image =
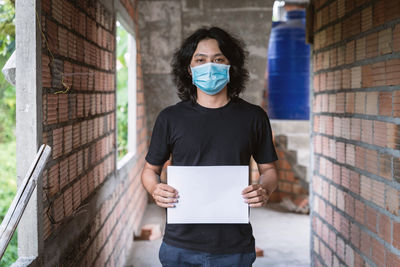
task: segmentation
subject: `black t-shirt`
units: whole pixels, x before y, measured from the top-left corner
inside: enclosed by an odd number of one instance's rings
[[[272,162],[278,159],[273,143],[271,129],[267,114],[261,107],[249,103],[241,98],[229,101],[226,105],[219,108],[207,108],[190,101],[182,101],[161,111],[156,120],[148,152],[145,160],[152,165],[163,165],[172,154],[171,166],[204,166],[227,165],[249,165],[251,155],[258,164]],[[170,245],[182,248],[212,253],[237,253],[254,251],[255,245],[250,222],[246,224],[166,224],[164,241]]]

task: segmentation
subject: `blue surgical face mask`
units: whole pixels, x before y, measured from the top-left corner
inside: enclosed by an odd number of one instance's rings
[[[207,94],[214,95],[221,91],[226,85],[229,81],[229,73],[230,65],[221,64],[213,63],[206,63],[195,67],[191,67],[192,77],[193,84]]]

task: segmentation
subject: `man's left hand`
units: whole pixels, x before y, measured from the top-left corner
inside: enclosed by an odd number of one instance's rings
[[[248,203],[250,207],[260,207],[264,206],[267,202],[270,196],[270,194],[267,189],[262,188],[262,184],[255,184],[247,187],[242,191],[242,195],[245,200],[246,203]]]

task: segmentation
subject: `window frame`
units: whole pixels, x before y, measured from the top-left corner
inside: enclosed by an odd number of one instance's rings
[[[114,4],[115,4],[116,22],[118,21],[128,33],[128,49],[130,56],[128,68],[128,141],[128,153],[123,156],[124,157],[117,161],[117,169],[118,175],[127,172],[122,170],[127,169],[136,161],[137,131],[137,124],[136,126],[137,117],[137,48],[135,32],[135,25],[132,19],[125,9],[119,1],[115,1]],[[115,94],[117,94],[117,72],[116,70],[115,81]],[[117,128],[117,115],[115,110],[115,124]],[[117,144],[118,133],[116,128],[116,134],[115,139]],[[115,97],[115,107],[117,107],[117,97]],[[117,44],[115,39],[115,41],[115,47]],[[116,54],[116,47],[115,52]]]

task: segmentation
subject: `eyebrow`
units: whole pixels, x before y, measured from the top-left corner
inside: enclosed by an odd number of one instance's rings
[[[195,57],[202,56],[207,57],[207,55],[205,54],[197,53],[193,56]],[[221,53],[217,53],[217,54],[211,56],[215,56],[213,57],[218,56],[225,56]]]

